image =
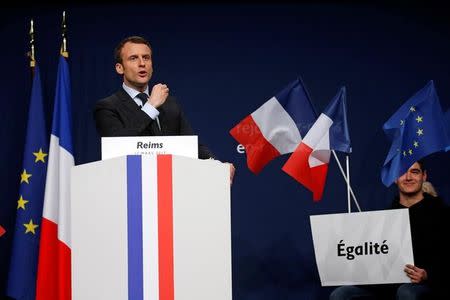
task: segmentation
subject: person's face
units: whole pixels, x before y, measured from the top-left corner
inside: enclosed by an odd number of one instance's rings
[[[416,162],[401,176],[395,181],[398,186],[399,192],[406,195],[412,195],[420,193],[422,190],[422,185],[424,181],[426,181],[427,176],[426,172],[421,169],[420,165]]]
[[[151,51],[147,45],[143,44],[138,44],[130,42],[127,42],[122,49],[121,52],[122,63],[117,63],[115,67],[118,74],[123,75],[124,81],[126,85],[130,86],[142,91],[146,86],[150,80],[153,72],[152,66]]]

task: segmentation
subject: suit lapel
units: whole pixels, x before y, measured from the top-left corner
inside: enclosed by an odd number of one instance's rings
[[[138,126],[141,122],[139,117],[140,113],[145,114],[145,112],[142,112],[140,108],[122,87],[117,93],[117,95],[121,102],[124,106],[133,116],[133,121],[139,123]],[[156,120],[150,123],[150,125],[147,129],[151,132],[148,134],[157,136],[160,135],[164,135],[165,129],[164,131],[164,126],[165,114],[164,110],[161,106],[162,109],[159,109],[160,113],[158,117],[160,122],[161,130],[159,128]]]
[[[139,106],[135,103],[133,99],[128,95],[122,87],[117,93],[117,95],[123,104],[126,108],[132,111],[135,111],[140,110]]]

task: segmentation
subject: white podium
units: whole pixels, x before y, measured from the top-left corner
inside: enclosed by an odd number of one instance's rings
[[[231,261],[230,186],[228,165],[212,160],[202,160],[170,155],[152,156],[125,156],[77,166],[72,169],[71,184],[72,299],[147,300],[232,300]]]

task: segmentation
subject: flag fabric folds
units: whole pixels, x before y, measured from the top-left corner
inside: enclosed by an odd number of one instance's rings
[[[270,99],[230,130],[230,134],[240,143],[244,146],[247,154],[247,164],[249,168],[253,173],[258,174],[271,160],[280,155],[293,152],[315,120],[315,114],[306,91],[301,81],[298,79],[292,82],[276,95]]]
[[[445,116],[447,132],[449,138],[450,140],[450,108],[445,114]],[[450,150],[450,144],[448,145],[447,146],[445,150],[448,151]]]
[[[70,204],[69,200],[70,194],[70,171],[74,163],[71,128],[71,103],[69,69],[66,59],[60,55],[58,69],[52,127],[45,192],[40,246],[36,295],[37,300],[71,299],[71,261],[70,238]]]
[[[35,65],[34,74],[29,108],[27,129],[23,159],[23,164],[20,176],[20,184],[19,193],[17,201],[16,223],[14,231],[14,235],[7,287],[7,295],[15,299],[28,300],[35,300],[36,277],[40,234],[41,230],[41,222],[48,154],[48,139],[45,122],[39,66]]]
[[[350,138],[347,124],[346,103],[346,90],[343,86],[325,110],[319,117],[285,164],[282,169],[312,192],[314,201],[319,201],[322,196],[326,179],[331,150],[335,150],[348,153],[351,153]]]
[[[389,186],[399,177],[408,170],[408,168],[418,160],[432,153],[444,150],[450,144],[446,124],[433,81],[429,81],[425,87],[420,90],[401,106],[390,118],[383,126],[383,129],[392,143],[382,169],[381,176],[383,184]]]

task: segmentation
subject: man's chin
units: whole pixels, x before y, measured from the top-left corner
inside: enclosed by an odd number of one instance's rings
[[[409,197],[416,196],[421,193],[421,189],[417,190],[418,189],[413,190],[407,189],[405,191],[405,189],[401,191],[404,195]]]

